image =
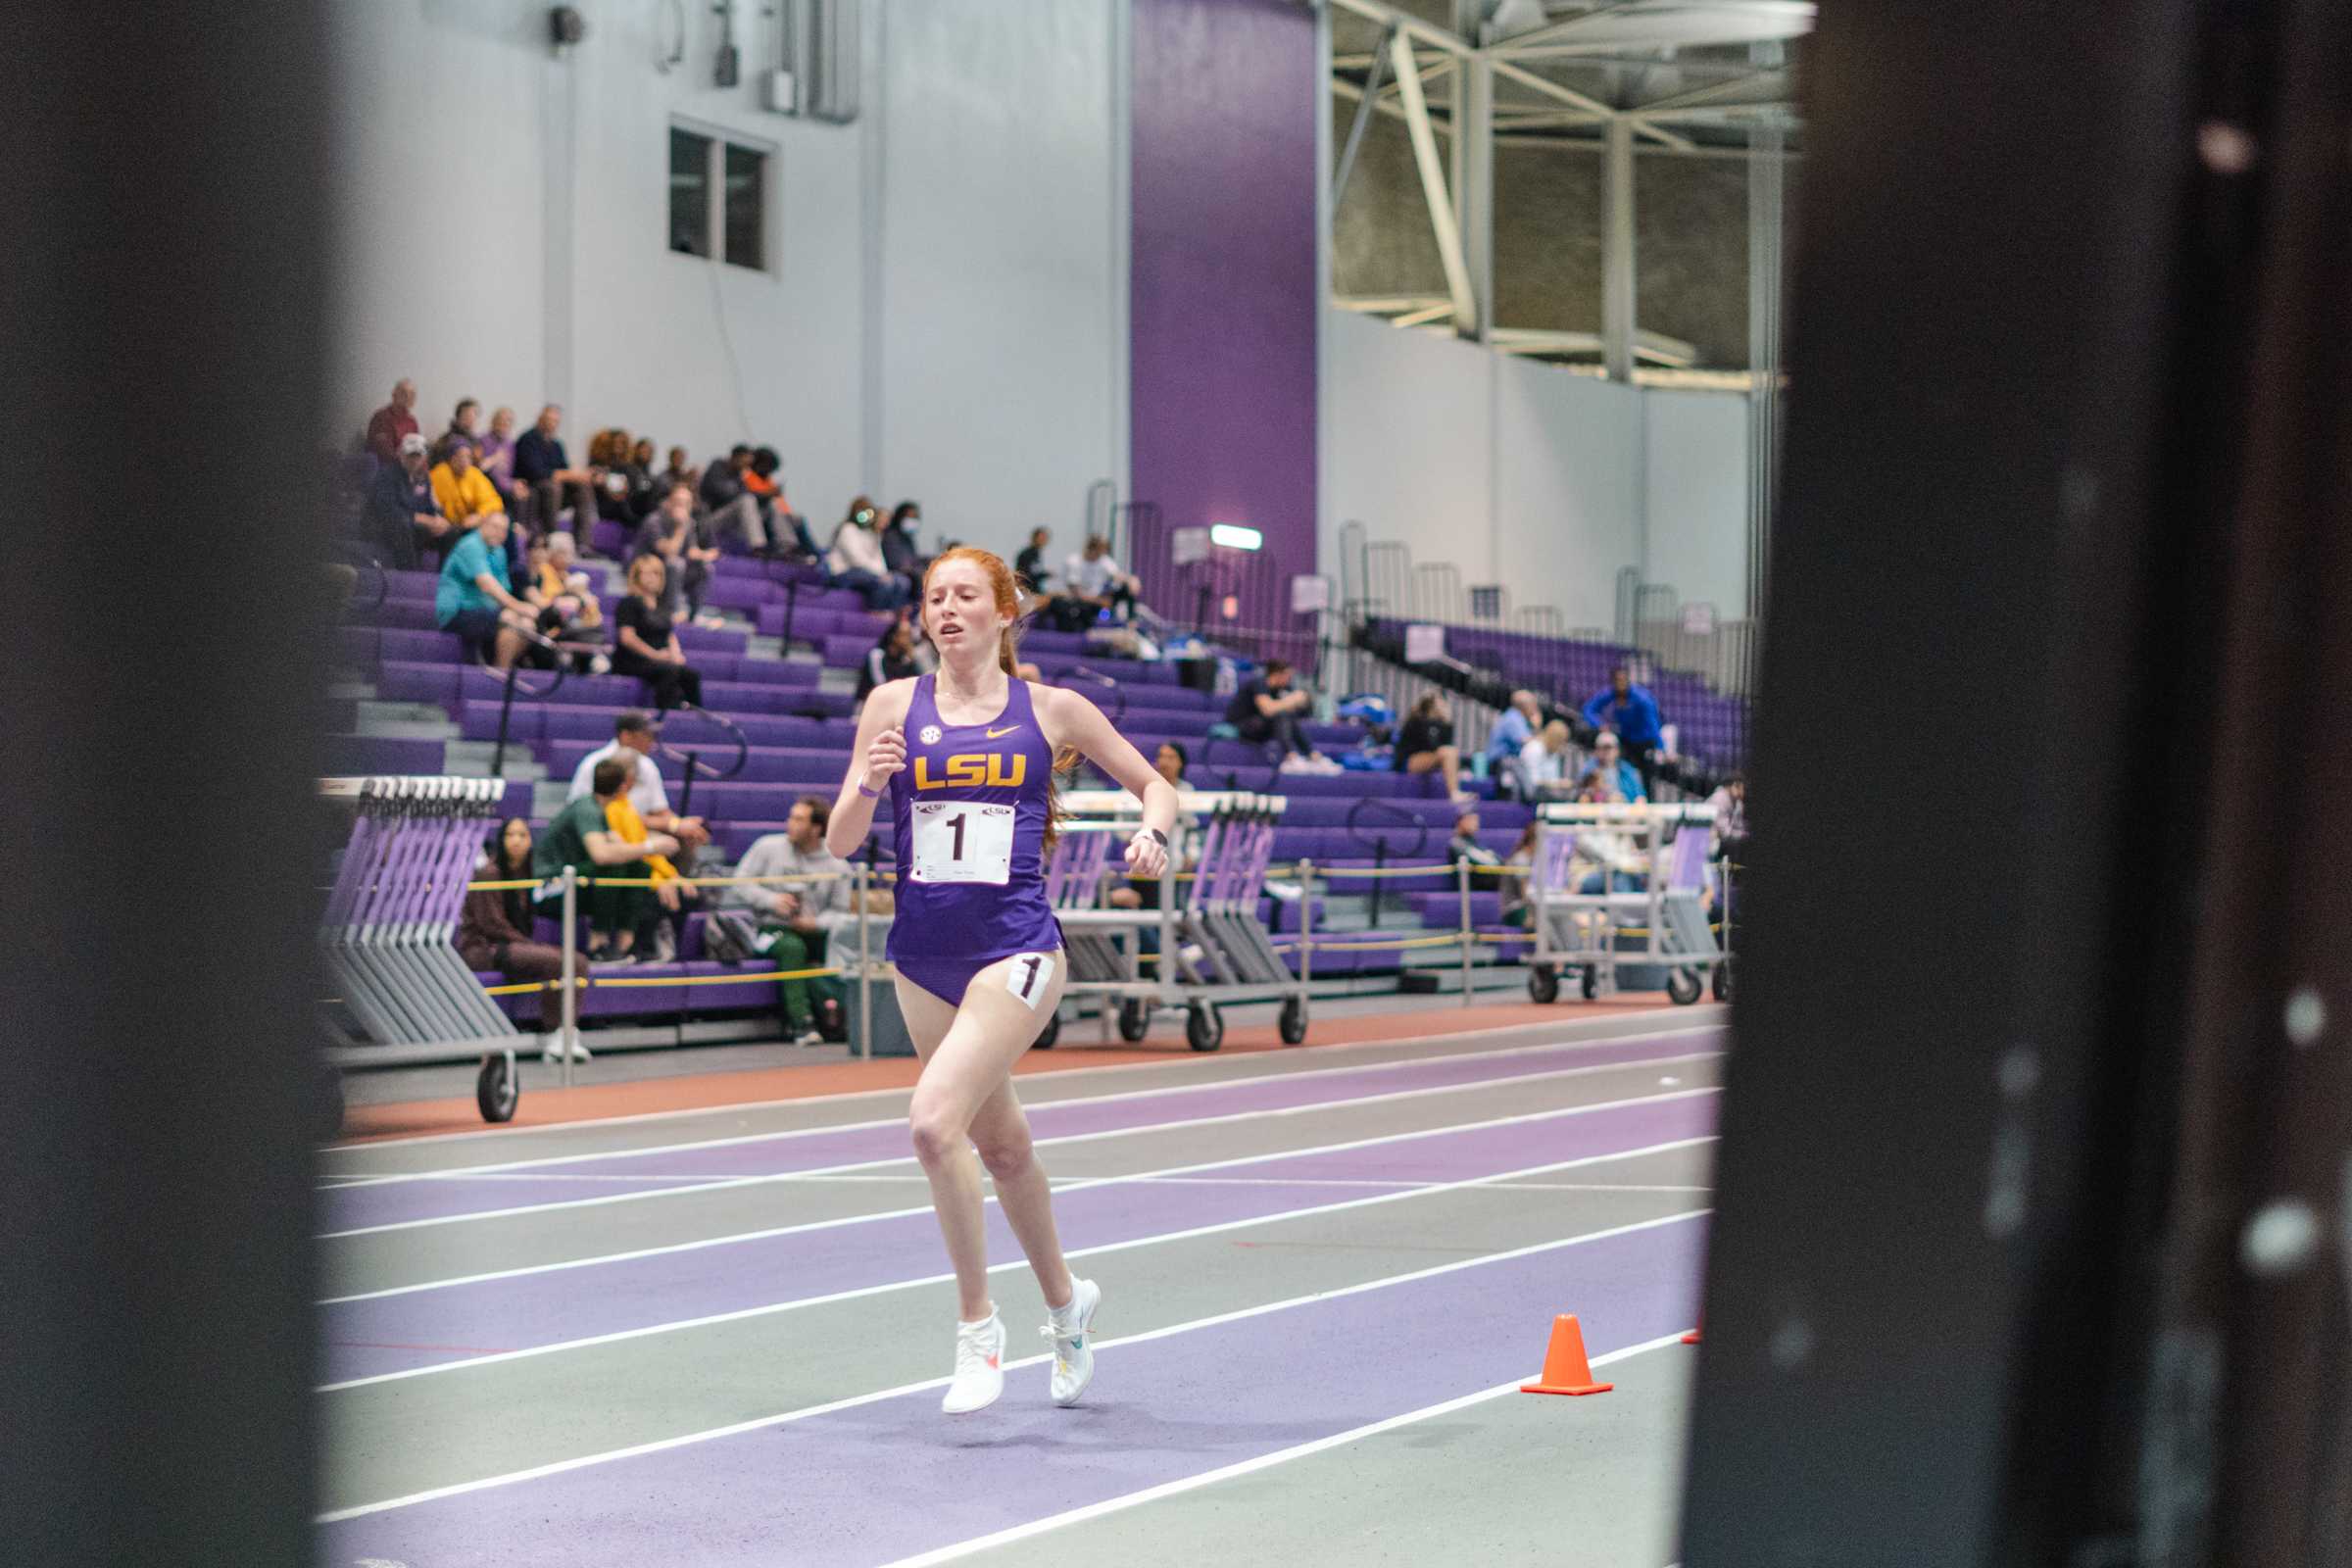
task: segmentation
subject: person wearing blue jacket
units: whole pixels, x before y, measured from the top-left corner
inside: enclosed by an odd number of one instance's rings
[[[1628,667],[1619,664],[1611,672],[1611,686],[1586,703],[1581,715],[1593,729],[1614,731],[1623,744],[1627,760],[1639,769],[1645,791],[1653,782],[1655,751],[1661,741],[1660,714],[1654,696],[1644,687],[1631,682]]]

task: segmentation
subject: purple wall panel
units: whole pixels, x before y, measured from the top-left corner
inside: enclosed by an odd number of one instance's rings
[[[1317,117],[1326,112],[1313,16],[1294,0],[1132,0],[1131,472],[1134,497],[1160,506],[1166,527],[1240,521],[1263,531],[1269,567],[1234,576],[1244,626],[1288,624],[1288,579],[1316,564],[1316,335],[1321,290],[1316,270]],[[1194,605],[1180,604],[1163,547],[1154,561],[1139,549],[1136,568],[1162,612],[1190,620]]]

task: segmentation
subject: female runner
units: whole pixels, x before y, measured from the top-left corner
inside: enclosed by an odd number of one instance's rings
[[[882,794],[892,798],[898,897],[887,948],[903,1016],[923,1065],[908,1111],[914,1150],[925,1171],[957,1282],[960,1305],[954,1375],[941,1408],[952,1415],[984,1408],[1002,1395],[1005,1332],[989,1294],[980,1169],[984,1165],[1041,1287],[1055,1357],[1050,1392],[1057,1406],[1075,1404],[1094,1375],[1089,1330],[1102,1292],[1069,1273],[1058,1242],[1048,1188],[1010,1074],[1061,996],[1066,977],[1060,931],[1044,893],[1043,864],[1054,835],[1052,772],[1056,759],[1082,754],[1142,800],[1144,823],[1124,852],[1128,872],[1148,879],[1162,873],[1177,794],[1091,702],[1074,692],[1012,678],[1017,602],[1014,574],[994,553],[964,546],[944,553],[925,573],[921,623],[941,657],[936,673],[878,685],[862,710],[852,764],[827,828],[828,847],[845,858],[863,841]]]

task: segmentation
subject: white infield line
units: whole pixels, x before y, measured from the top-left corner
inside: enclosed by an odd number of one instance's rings
[[[909,1094],[910,1085],[699,1106],[520,1127],[494,1127],[410,1137],[388,1136],[318,1146],[319,1157],[487,1139],[516,1140],[584,1130]],[[1276,1061],[1303,1054],[1474,1039],[1543,1027],[1600,1028],[1641,1021],[1638,1015],[1555,1024],[1543,1020],[1390,1040],[1340,1042],[1285,1048],[1265,1054]],[[1593,1035],[1547,1043],[1552,1046],[1611,1044],[1671,1034],[1723,1032],[1729,1025],[1729,1009],[1703,1003],[1682,1014],[1703,1013],[1713,1020],[1665,1030]],[[1163,1064],[1106,1063],[1098,1066],[1056,1069],[1041,1077],[1050,1081],[1113,1072],[1143,1070]],[[1209,1085],[1251,1081],[1259,1077],[1287,1075],[1276,1067],[1262,1073],[1243,1072],[1202,1081]],[[1440,1052],[1436,1055],[1397,1058],[1403,1060],[1439,1060],[1452,1054]],[[1254,1054],[1224,1059],[1245,1063],[1256,1059]],[[1180,1056],[1166,1066],[1195,1065]],[[1354,1065],[1369,1067],[1387,1063],[1369,1062]]]
[[[854,1122],[733,1135],[685,1142],[525,1158],[422,1171],[370,1174],[329,1174],[318,1179],[326,1191],[464,1179],[509,1173],[547,1170],[572,1164],[757,1144],[894,1126],[906,1120],[902,1114]],[[1562,1042],[1420,1057],[1213,1080],[1039,1102],[1025,1107],[1033,1112],[1200,1093],[1273,1079],[1290,1082],[1347,1073],[1374,1073],[1411,1070],[1437,1062],[1491,1060],[1667,1040],[1687,1035],[1720,1033],[1715,1029],[1680,1029],[1592,1042]]]
[[[1718,1086],[1704,1086],[1666,1094],[1637,1097],[1425,1129],[1418,1129],[1334,1143],[1174,1165],[1125,1175],[1071,1179],[1051,1185],[1056,1195],[1100,1187],[1161,1181],[1239,1165],[1270,1163],[1462,1132],[1483,1130],[1558,1117],[1567,1117],[1720,1093]],[[774,1227],[415,1283],[319,1298],[315,1305],[334,1305],[634,1260],[930,1213],[927,1203]],[[1262,1178],[1269,1185],[1296,1185],[1277,1178]],[[992,1187],[984,1193],[984,1203],[997,1201]],[[928,1179],[916,1173],[889,1180]]]
[[[828,1402],[690,1433],[324,1512],[314,1517],[317,1524],[330,1524],[709,1442],[944,1387],[952,1378],[936,1377]],[[1513,1249],[1170,1325],[1133,1335],[1098,1341],[1098,1353],[1290,1309],[1706,1217],[1712,1211],[1705,1207]],[[1052,1351],[1004,1362],[1006,1372],[1045,1362]]]
[[[893,1281],[693,1318],[647,1325],[563,1342],[481,1355],[317,1386],[314,1393],[326,1394],[458,1371],[760,1317],[949,1282],[953,1271],[916,1278]],[[1068,1250],[1067,1258],[1088,1257],[1407,1200],[1442,1193],[1484,1187],[1559,1171],[1701,1146],[1716,1140],[1709,1134],[1614,1153],[1588,1156],[1400,1192],[1390,1192]],[[992,1264],[989,1273],[1026,1269],[1025,1258]]]
[[[1327,1110],[1612,1072],[1639,1072],[1657,1066],[1717,1057],[1721,1052],[1706,1052],[1622,1062],[1596,1063],[1502,1077],[1350,1096],[1297,1104],[1233,1111],[1035,1139],[1038,1148],[1053,1148],[1205,1126],[1305,1115]],[[696,1184],[660,1187],[644,1191],[547,1201],[387,1222],[316,1234],[313,1240],[325,1241],[621,1203],[774,1183],[788,1178],[858,1172],[906,1163],[914,1157],[911,1152],[803,1170],[697,1180]],[[871,1125],[896,1126],[896,1120]]]
[[[1274,1467],[1431,1418],[1446,1415],[1518,1391],[1524,1378],[1215,1469],[1134,1492],[895,1561],[884,1568],[931,1568],[978,1552]],[[1599,1368],[1682,1343],[1678,1333],[1590,1358],[1590,1366]]]

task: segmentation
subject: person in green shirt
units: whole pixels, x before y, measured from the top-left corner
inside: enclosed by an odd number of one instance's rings
[[[668,833],[650,832],[644,842],[631,844],[610,829],[605,807],[627,787],[630,771],[625,763],[610,758],[598,764],[592,776],[592,794],[567,803],[533,846],[533,874],[544,879],[560,878],[566,866],[582,877],[643,874],[626,868],[655,856],[678,856],[680,843]],[[638,961],[633,949],[636,930],[649,913],[655,898],[650,888],[599,886],[584,891],[591,931],[587,956],[593,961],[620,964]]]

